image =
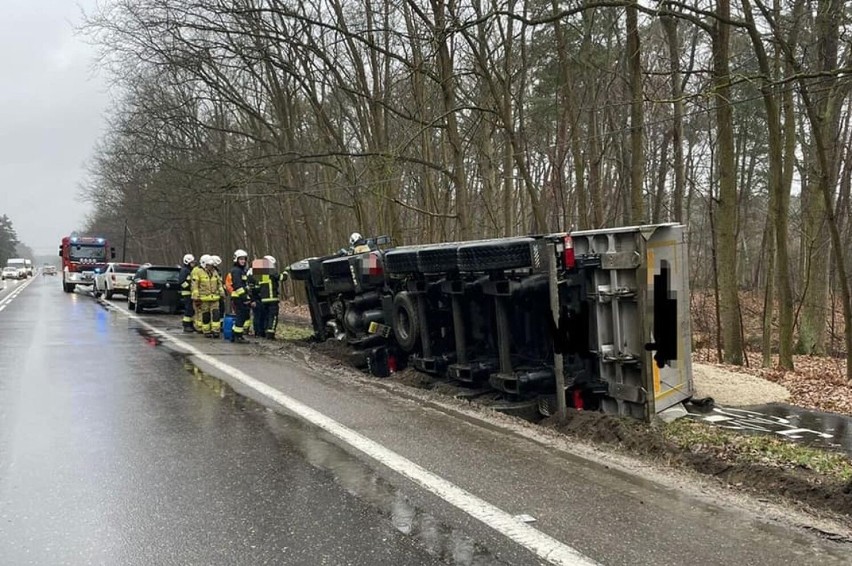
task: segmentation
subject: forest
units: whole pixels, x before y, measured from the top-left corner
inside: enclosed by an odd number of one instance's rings
[[[183,253],[217,253],[227,259],[237,246],[287,262],[341,248],[351,232],[390,236],[399,245],[650,223],[681,222],[688,226],[694,338],[728,364],[744,364],[755,351],[762,365],[793,369],[795,354],[851,356],[850,243],[852,7],[841,0],[583,0],[108,0],[78,30],[99,49],[98,71],[108,76],[115,94],[106,132],[93,152],[80,191],[92,208],[87,228],[120,243],[126,230],[128,259],[175,263]]]

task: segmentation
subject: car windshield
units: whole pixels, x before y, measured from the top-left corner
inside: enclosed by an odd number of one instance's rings
[[[17,268],[13,267],[6,267],[2,270],[5,272],[16,272],[17,270]]]
[[[114,267],[114,272],[118,273],[127,274],[134,274],[138,270],[138,266],[118,266],[118,265]]]
[[[97,246],[76,244],[69,247],[69,258],[73,261],[84,259],[105,260],[106,258],[106,248],[101,245],[95,245]]]
[[[147,279],[155,283],[178,283],[179,270],[175,269],[160,268],[156,269],[149,269],[147,271]]]

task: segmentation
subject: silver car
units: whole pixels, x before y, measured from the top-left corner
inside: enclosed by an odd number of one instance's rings
[[[127,296],[129,286],[133,276],[139,268],[139,264],[127,263],[108,263],[106,268],[101,272],[96,273],[94,278],[93,291],[96,296],[104,295],[107,300],[111,300],[115,294],[119,294]]]

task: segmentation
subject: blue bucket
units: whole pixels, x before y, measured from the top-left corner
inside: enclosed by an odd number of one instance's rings
[[[223,339],[230,341],[233,336],[233,328],[235,320],[235,315],[231,314],[225,314],[223,321]]]

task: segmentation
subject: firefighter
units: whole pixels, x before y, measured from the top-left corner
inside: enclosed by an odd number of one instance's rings
[[[201,329],[206,338],[218,338],[221,330],[221,314],[219,308],[219,302],[224,293],[221,279],[216,270],[211,256],[205,254],[200,261],[202,272],[193,280],[192,291],[192,298],[199,307],[201,314]]]
[[[349,240],[350,246],[350,255],[358,254],[368,252],[370,251],[370,248],[366,241],[361,234],[357,232],[353,232],[350,236]]]
[[[261,321],[255,323],[255,335],[264,336],[268,339],[274,339],[276,334],[279,312],[280,286],[284,276],[277,271],[276,260],[272,255],[263,256],[271,265],[271,272],[254,276],[255,283],[253,288],[256,305],[255,310],[260,316]]]
[[[233,266],[230,272],[230,294],[235,317],[232,339],[233,342],[245,342],[245,334],[251,329],[251,309],[253,305],[248,281],[247,268],[248,255],[246,251],[239,249],[234,252],[233,261]]]
[[[195,297],[193,290],[198,285],[198,281],[204,276],[204,270],[201,264],[207,262],[211,256],[204,254],[190,271],[190,301],[193,307],[192,324],[193,330],[202,334],[202,319],[200,310],[201,308],[201,301]]]
[[[191,274],[196,264],[195,257],[188,253],[183,256],[182,264],[183,263],[179,276],[180,288],[180,295],[182,300],[184,311],[182,320],[183,326],[183,331],[188,333],[195,332],[194,321],[194,314],[195,316],[193,301],[191,295]]]
[[[220,256],[216,255],[211,256],[213,266],[220,278],[222,277],[220,266],[222,261]],[[223,293],[222,297],[219,303],[219,309],[220,315],[224,317],[225,313],[225,294]]]

